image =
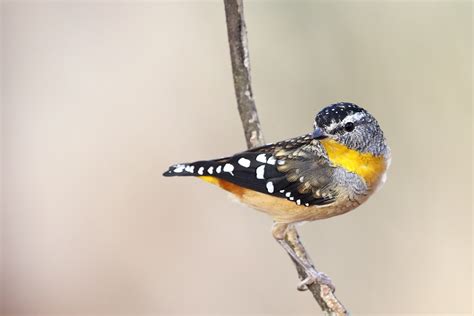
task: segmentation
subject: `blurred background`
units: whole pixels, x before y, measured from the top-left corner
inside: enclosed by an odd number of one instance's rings
[[[4,1],[1,6],[2,128],[2,224],[1,314],[10,315],[319,315],[319,308],[309,293],[296,292],[297,276],[291,261],[271,236],[271,218],[230,201],[226,193],[193,178],[164,178],[161,174],[172,163],[222,157],[246,149],[234,94],[222,1],[178,2],[59,2]],[[346,215],[304,225],[300,233],[318,268],[334,280],[338,296],[354,314],[471,314],[472,286],[472,2],[466,1],[249,2],[245,2],[254,91],[267,143],[310,132],[314,115],[327,104],[345,100],[364,106],[378,119],[392,148],[393,158],[387,185],[360,208]]]

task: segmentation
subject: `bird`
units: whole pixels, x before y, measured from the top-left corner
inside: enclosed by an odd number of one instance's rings
[[[382,130],[377,121],[368,111],[353,103],[347,102],[338,102],[325,107],[316,114],[312,132],[301,136],[243,151],[227,157],[172,165],[163,175],[167,177],[178,176],[193,176],[215,185],[231,193],[241,202],[271,216],[273,220],[272,234],[289,255],[303,267],[308,277],[298,285],[298,289],[303,290],[310,284],[317,281],[326,284],[334,289],[330,279],[323,273],[315,270],[311,262],[300,258],[285,240],[285,235],[290,225],[324,219],[343,214],[355,209],[363,203],[385,183],[391,159],[391,152]]]

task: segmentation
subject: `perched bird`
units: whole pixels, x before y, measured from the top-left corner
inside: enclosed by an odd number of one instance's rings
[[[172,166],[162,175],[167,176],[194,176],[218,186],[232,193],[242,202],[271,216],[274,220],[273,235],[290,255],[305,268],[308,278],[299,285],[300,289],[316,280],[332,286],[325,275],[316,271],[310,262],[300,259],[286,242],[284,237],[288,227],[294,223],[324,219],[351,211],[363,203],[385,182],[387,169],[390,163],[390,151],[382,131],[374,117],[364,109],[354,104],[342,102],[327,106],[315,116],[313,133],[241,152],[229,157],[211,160],[177,164]]]

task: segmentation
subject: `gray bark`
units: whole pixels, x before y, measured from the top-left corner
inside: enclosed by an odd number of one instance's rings
[[[264,145],[264,140],[260,125],[252,90],[251,83],[249,54],[246,27],[243,15],[243,5],[242,0],[234,0],[230,1],[224,0],[225,7],[226,19],[229,43],[232,66],[235,91],[237,100],[238,109],[242,123],[248,148],[252,148]]]

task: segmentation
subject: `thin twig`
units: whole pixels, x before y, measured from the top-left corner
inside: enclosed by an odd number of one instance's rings
[[[251,86],[250,65],[246,26],[243,14],[243,4],[242,0],[224,0],[227,27],[230,50],[235,90],[237,100],[238,108],[243,126],[248,148],[254,148],[265,144],[254,100]]]
[[[262,133],[255,103],[252,91],[250,75],[250,63],[246,27],[243,12],[243,0],[224,0],[227,27],[235,90],[239,111],[247,143],[249,149],[264,145],[263,133]],[[316,282],[308,286],[318,304],[325,313],[332,315],[347,315],[347,311],[331,290],[327,285]],[[305,259],[309,258],[307,253],[301,242],[297,230],[293,225],[287,230],[286,239],[288,243],[300,258]],[[302,281],[307,277],[303,267],[293,260],[295,264],[299,277]]]
[[[315,282],[307,286],[309,290],[312,293],[315,299],[320,306],[322,310],[332,315],[347,315],[348,313],[344,306],[337,298],[328,285]],[[301,241],[295,226],[291,225],[287,230],[286,239],[288,243],[300,258],[311,261],[308,254]],[[303,280],[306,278],[306,273],[303,267],[297,263],[294,259],[290,257],[294,262],[300,279]]]

